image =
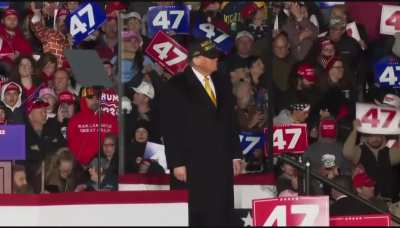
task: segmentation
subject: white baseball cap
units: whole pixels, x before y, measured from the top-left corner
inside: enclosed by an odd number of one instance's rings
[[[396,108],[400,108],[400,99],[397,95],[391,94],[386,94],[384,98],[382,103]]]
[[[321,161],[322,165],[326,168],[330,168],[335,166],[335,162],[336,158],[335,155],[331,154],[324,154],[321,159]]]
[[[137,20],[142,20],[142,19],[141,15],[137,12],[129,12],[131,13],[124,14],[123,18],[125,19],[134,18],[139,19]]]
[[[155,94],[154,87],[149,83],[145,81],[142,81],[140,85],[137,87],[132,87],[133,90],[137,93],[143,94],[150,98],[151,99],[153,99]]]
[[[235,40],[237,40],[241,38],[242,37],[246,37],[246,36],[253,40],[254,42],[254,38],[253,35],[249,32],[245,30],[243,31],[242,31],[238,33],[237,34],[235,38]]]

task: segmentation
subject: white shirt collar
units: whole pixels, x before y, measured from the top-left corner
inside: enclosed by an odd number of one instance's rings
[[[191,68],[196,76],[198,80],[199,80],[203,87],[205,87],[205,76],[200,73],[200,72],[195,69],[196,68],[191,67]],[[209,82],[212,90],[215,96],[216,96],[215,88],[213,82],[211,78],[211,76],[207,76],[209,77]]]

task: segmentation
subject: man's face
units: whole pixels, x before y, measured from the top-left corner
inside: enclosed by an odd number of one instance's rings
[[[193,59],[194,64],[199,68],[205,73],[210,75],[218,70],[218,58],[210,58],[203,56],[198,56]]]
[[[61,178],[66,179],[71,175],[73,167],[73,163],[70,161],[62,160],[60,163],[59,169],[60,175]]]
[[[298,122],[303,123],[307,120],[308,117],[310,112],[308,111],[293,111],[293,114],[295,118]]]
[[[113,69],[112,65],[108,64],[104,64],[104,67],[107,75],[109,79],[112,79],[113,73]]]
[[[90,110],[95,111],[99,108],[98,107],[99,104],[97,96],[93,96],[91,97],[86,97],[85,99],[87,103],[87,106]]]
[[[361,187],[356,189],[359,195],[363,198],[368,200],[372,198],[373,196],[374,198],[375,192],[374,194],[375,190],[375,187],[373,186],[371,187],[363,186]]]
[[[294,167],[291,165],[286,163],[284,164],[283,164],[281,168],[283,172],[287,175],[292,177],[296,176],[296,171]]]
[[[39,108],[33,109],[29,115],[29,119],[33,122],[43,125],[46,124],[47,120],[47,113],[46,108],[42,107],[44,108]]]
[[[104,33],[105,33],[106,37],[112,38],[116,38],[117,36],[117,24],[116,19],[107,19],[106,23],[105,24],[102,29],[103,29]]]
[[[382,135],[371,135],[367,136],[367,143],[370,147],[374,149],[378,149],[382,146],[385,141],[385,137]]]
[[[315,82],[307,80],[307,79],[302,78],[301,81],[301,82],[303,86],[301,87],[307,88],[311,88],[315,83]]]
[[[115,151],[115,145],[116,147],[114,140],[110,138],[105,138],[103,146],[103,151],[105,156],[106,154],[106,157],[112,157]]]
[[[54,86],[56,91],[64,91],[68,89],[69,82],[69,78],[68,74],[64,71],[60,70],[61,71],[57,71],[54,76]]]
[[[4,18],[4,24],[7,30],[12,30],[12,31],[16,29],[18,25],[18,20],[17,16],[13,15],[11,15]]]
[[[142,128],[138,128],[135,132],[135,141],[139,143],[143,143],[147,142],[148,138],[148,131],[146,129]]]
[[[282,59],[287,57],[289,53],[289,47],[288,40],[285,38],[287,37],[279,36],[273,43],[273,52],[276,57],[280,59]]]
[[[331,40],[336,43],[337,42],[341,39],[342,36],[345,32],[345,27],[331,27],[329,30],[329,36],[330,40]]]
[[[27,182],[26,175],[24,171],[18,171],[14,173],[14,186],[17,188],[21,188],[25,186],[27,186],[28,183]]]
[[[140,93],[134,93],[133,98],[133,103],[134,105],[138,105],[145,104],[149,102],[149,98],[145,95]]]
[[[250,55],[251,50],[254,42],[250,37],[245,36],[236,40],[236,47],[239,55],[246,56]]]
[[[5,92],[4,99],[5,102],[8,106],[13,107],[17,104],[19,97],[19,92],[14,90],[10,90],[10,91]]]

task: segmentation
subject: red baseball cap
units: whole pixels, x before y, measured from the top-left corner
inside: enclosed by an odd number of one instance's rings
[[[44,108],[48,107],[49,105],[48,103],[40,99],[37,99],[33,101],[28,103],[27,106],[26,110],[28,115],[35,109]]]
[[[320,136],[326,138],[336,138],[337,134],[336,121],[332,119],[325,119],[320,121]]]
[[[315,69],[312,65],[308,64],[301,64],[297,69],[297,74],[301,76],[303,78],[311,82],[315,82],[316,80],[316,76]]]
[[[75,95],[68,91],[64,91],[62,92],[58,95],[58,99],[60,104],[66,103],[67,104],[74,104],[75,100]]]
[[[3,19],[9,16],[12,16],[13,15],[17,17],[18,19],[18,14],[16,10],[11,8],[8,8],[8,10],[7,8],[3,14]]]
[[[20,92],[20,87],[14,82],[10,82],[10,83],[3,85],[6,86],[5,93],[9,91],[15,91]]]
[[[240,13],[242,18],[244,19],[248,19],[257,12],[258,8],[259,9],[257,5],[253,2],[250,2],[246,4],[242,9]]]
[[[114,11],[127,9],[128,8],[127,5],[119,1],[110,1],[110,2],[106,4],[106,10],[105,8],[106,14],[107,16],[111,16],[111,15]]]
[[[355,188],[359,188],[364,186],[367,187],[374,187],[376,183],[376,182],[369,177],[365,172],[363,172],[356,174],[353,178],[353,185]]]

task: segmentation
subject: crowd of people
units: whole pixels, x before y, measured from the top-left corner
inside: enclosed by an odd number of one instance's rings
[[[307,123],[310,146],[303,155],[312,162],[312,168],[322,175],[345,185],[350,180],[349,189],[387,209],[385,202],[399,201],[400,186],[398,182],[400,155],[398,144],[387,145],[389,138],[397,140],[397,136],[362,134],[356,132],[361,123],[355,119],[355,103],[363,102],[400,108],[400,99],[398,90],[381,88],[374,81],[374,64],[383,57],[400,58],[400,37],[379,34],[379,17],[365,17],[359,10],[379,15],[382,6],[381,2],[356,3],[348,2],[327,8],[320,7],[318,2],[294,2],[222,1],[176,2],[172,1],[152,2],[98,2],[107,12],[106,23],[77,46],[65,25],[65,18],[80,5],[80,1],[46,2],[42,5],[34,2],[15,2],[3,10],[0,28],[0,63],[1,83],[0,124],[24,124],[26,128],[26,160],[14,162],[14,193],[44,193],[76,191],[96,191],[99,185],[104,190],[116,190],[118,173],[118,137],[125,137],[125,173],[165,173],[164,168],[156,161],[144,158],[146,142],[163,143],[159,120],[159,102],[162,85],[173,76],[148,56],[144,51],[152,39],[147,32],[147,13],[149,7],[182,4],[190,5],[190,22],[193,27],[196,20],[210,23],[233,38],[234,44],[232,51],[219,55],[218,72],[230,79],[232,94],[236,101],[235,112],[239,131],[262,132],[271,117],[274,124]],[[94,87],[83,87],[79,85],[64,54],[65,49],[96,49],[113,87],[99,91]],[[277,183],[278,195],[296,195],[298,191],[297,171],[288,163],[277,163],[278,179]],[[263,171],[265,157],[262,150],[256,150],[244,157],[243,172]],[[313,194],[332,194],[333,199],[341,198],[338,193],[316,181],[312,185]],[[122,59],[118,60],[118,12],[123,12]],[[187,48],[193,38],[192,34],[166,33]],[[98,149],[97,140],[99,103],[102,108],[102,146]],[[118,61],[122,64],[123,97],[118,96],[118,80],[116,76]],[[360,37],[357,41],[346,30],[346,24],[355,21]],[[125,135],[119,135],[118,118],[125,118]],[[119,116],[118,106],[122,99],[123,116]],[[96,158],[100,150],[101,159]]]

